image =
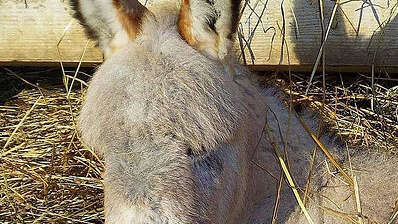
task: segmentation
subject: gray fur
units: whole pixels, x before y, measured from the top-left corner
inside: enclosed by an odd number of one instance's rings
[[[79,126],[85,142],[104,155],[106,163],[105,182],[105,197],[106,217],[112,217],[112,207],[122,201],[134,207],[141,203],[146,206],[152,216],[158,216],[170,223],[234,223],[242,214],[243,208],[247,207],[250,179],[250,166],[241,159],[249,156],[258,140],[264,122],[263,110],[260,106],[259,94],[250,85],[243,73],[235,80],[225,69],[223,64],[218,61],[209,59],[189,46],[180,37],[176,29],[176,16],[167,11],[157,13],[157,21],[147,20],[144,24],[141,36],[106,61],[96,73],[87,92],[86,99],[80,115]],[[186,154],[189,147],[192,151],[192,155]],[[230,214],[225,217],[218,214]],[[230,204],[231,200],[238,203]]]
[[[276,93],[270,89],[261,91],[251,83],[249,71],[236,63],[231,55],[223,61],[210,59],[187,44],[180,36],[176,28],[178,8],[174,3],[152,9],[156,18],[145,18],[141,34],[124,48],[112,55],[98,70],[91,81],[79,119],[79,127],[84,141],[105,158],[105,213],[106,223],[196,224],[253,223],[270,223],[276,190],[277,181],[253,164],[251,159],[264,166],[277,177],[281,174],[267,138],[261,135],[266,120],[281,149],[286,145],[292,174],[296,179],[298,186],[304,186],[314,144],[294,117],[286,108]],[[369,175],[359,175],[360,190],[373,193],[371,197],[363,197],[364,212],[368,212],[377,220],[388,220],[387,205],[393,202],[393,197],[387,198],[385,194],[398,196],[397,178],[386,183],[397,172],[395,160],[389,159],[382,168],[377,166]],[[313,183],[314,201],[310,203],[310,212],[315,220],[326,220],[330,223],[338,223],[324,218],[325,214],[313,204],[326,204],[326,199],[317,195],[327,193],[333,198],[341,197],[324,186],[330,186],[338,180],[324,174],[324,159],[319,152]],[[297,208],[289,186],[283,185],[278,223],[306,223]],[[322,139],[339,161],[344,162],[346,151],[341,149],[330,137],[326,136]],[[359,153],[351,160],[355,166],[369,168],[373,163],[366,155]],[[316,127],[317,119],[309,115],[303,115],[311,127]],[[370,199],[384,201],[373,208]],[[383,177],[377,176],[381,168],[387,172]]]

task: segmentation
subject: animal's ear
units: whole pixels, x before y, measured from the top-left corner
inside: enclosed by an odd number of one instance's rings
[[[215,25],[215,28],[219,36],[219,48],[222,53],[223,49],[225,51],[231,47],[230,45],[234,42],[235,38],[235,34],[237,31],[239,23],[241,16],[241,0],[215,0],[215,7],[218,14],[218,18]]]
[[[182,0],[180,10],[178,25],[178,29],[183,39],[185,39],[190,45],[217,57],[223,59],[230,49],[239,23],[240,15],[241,0]]]
[[[115,52],[125,46],[129,40],[135,39],[140,32],[143,18],[145,15],[150,14],[149,10],[137,0],[69,0],[70,3],[75,12],[74,17],[78,19],[85,29],[86,32],[90,38],[98,41],[100,47],[103,51],[106,59]]]
[[[100,20],[99,16],[92,13],[96,7],[91,1],[73,0],[69,0],[69,2],[70,6],[73,11],[72,16],[79,21],[79,22],[83,27],[87,37],[93,40],[100,41],[100,28],[94,24],[96,24],[100,22],[96,22]]]
[[[149,14],[149,10],[137,0],[112,0],[112,4],[115,8],[117,12],[117,17],[123,28],[127,33],[130,39],[134,39],[139,33],[141,28],[143,17],[147,14]]]

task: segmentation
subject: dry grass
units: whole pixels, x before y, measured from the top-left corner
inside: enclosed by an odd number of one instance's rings
[[[78,72],[67,75],[63,69],[64,87],[50,87],[48,91],[28,82],[29,89],[25,89],[13,98],[7,97],[6,103],[0,106],[0,223],[103,223],[103,186],[101,176],[103,164],[89,148],[82,145],[75,127],[76,118],[82,99],[82,91],[72,90],[65,80],[77,76]],[[322,43],[310,80],[308,74],[296,74],[289,73],[285,79],[280,79],[280,73],[276,76],[267,77],[266,81],[280,87],[287,95],[292,96],[294,104],[304,103],[320,113],[330,125],[331,129],[341,136],[351,145],[378,149],[385,152],[398,153],[398,79],[385,74],[378,77],[374,74],[357,74],[350,80],[343,79],[341,75],[326,76],[331,80],[327,80],[324,87],[320,76],[316,76],[315,72],[319,65],[325,66]],[[242,52],[242,61],[246,63],[255,60],[250,46],[256,29],[262,25],[258,22],[248,35],[239,34],[239,41]],[[272,27],[274,32],[282,36],[281,52],[287,51],[285,19],[283,14],[283,27],[279,28]],[[322,38],[326,42],[331,24],[324,24],[324,16],[321,8]],[[305,205],[307,194],[301,195],[296,191],[296,199]],[[359,190],[354,190],[357,198],[357,211],[361,213]],[[251,15],[261,17],[266,10],[266,3],[258,16],[253,9]],[[86,85],[79,76],[71,81]],[[398,216],[398,206],[396,206],[391,220]],[[332,210],[326,210],[336,216],[347,217]],[[68,24],[57,46],[62,40],[65,33],[69,28]],[[0,85],[0,102],[3,95]],[[292,79],[291,86],[285,80]],[[243,54],[246,47],[249,55]],[[290,175],[286,167],[285,176]],[[81,49],[83,59],[85,49]],[[275,211],[280,203],[276,202]],[[319,0],[319,4],[323,6],[323,1]],[[325,95],[325,104],[321,103]],[[281,165],[285,160],[280,159]],[[291,180],[290,185],[295,186]],[[282,14],[284,9],[281,4]],[[249,7],[246,3],[244,8]]]
[[[75,122],[82,99],[82,93],[81,88],[72,90],[67,100],[68,93],[64,87],[58,87],[36,88],[29,84],[33,88],[27,88],[14,97],[7,100],[0,108],[0,223],[100,223],[103,219],[103,186],[101,182],[101,173],[103,169],[103,164],[89,148],[82,145],[75,128]],[[382,87],[383,81],[376,82],[373,93],[367,84],[369,80],[361,75],[350,81],[336,82],[328,81],[326,92],[326,103],[320,112],[323,89],[316,75],[309,93],[305,96],[308,76],[295,74],[293,78],[292,94],[294,103],[305,103],[312,106],[327,118],[333,130],[344,137],[350,144],[357,145],[376,146],[381,150],[396,153],[398,148],[397,135],[398,87],[389,79],[390,88]],[[285,87],[285,92],[289,93],[287,82],[273,76],[266,81]]]
[[[321,75],[313,82],[308,94],[306,96],[305,92],[308,85],[308,74],[294,74],[292,77],[292,86],[291,95],[295,104],[304,103],[320,113],[332,130],[339,135],[352,146],[371,148],[375,148],[383,152],[398,153],[398,79],[391,76],[386,77],[382,76],[378,77],[374,83],[370,75],[358,74],[344,74],[344,79],[342,74],[329,74],[325,90],[322,86],[322,80]],[[283,91],[289,96],[290,90],[287,82],[279,78],[272,77],[266,80],[282,87]],[[325,104],[322,105],[323,93],[325,92]]]
[[[72,91],[67,101],[65,89],[54,88],[44,94],[37,89],[24,90],[0,108],[0,223],[92,223],[102,221],[102,208],[103,188],[101,180],[102,165],[90,151],[82,145],[78,138],[74,123],[81,100],[81,95],[79,91]]]

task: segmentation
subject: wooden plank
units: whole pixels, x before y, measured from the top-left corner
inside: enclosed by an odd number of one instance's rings
[[[80,26],[75,20],[71,18],[64,2],[59,0],[32,0],[28,1],[26,6],[24,1],[6,0],[0,1],[0,63],[9,65],[22,64],[31,62],[48,63],[58,63],[60,57],[66,62],[74,62],[78,61],[85,47],[87,40]],[[98,49],[94,48],[94,43],[90,43],[84,58],[84,62],[102,62],[102,55]],[[57,52],[57,43],[63,36],[63,39],[59,46],[60,52],[60,56]],[[70,28],[65,33],[64,38],[63,34],[69,23],[71,23]]]
[[[268,1],[264,0],[246,10],[241,23],[246,41],[250,41],[250,36],[254,36],[250,45],[254,53],[254,60],[251,59],[248,49],[244,49],[249,64],[262,65],[276,65],[280,64],[281,54],[283,22],[285,21],[285,42],[281,64],[289,64],[289,59],[291,65],[309,65],[313,64],[317,56],[321,43],[321,29],[317,0],[294,0],[276,1]],[[366,66],[374,63],[380,66],[398,66],[398,3],[386,0],[376,1],[372,6],[370,1],[358,1],[342,0],[332,24],[329,37],[325,48],[327,64],[331,66]],[[324,0],[325,10],[326,26],[329,22],[335,1]],[[261,14],[261,22],[256,28],[256,23]],[[282,14],[283,9],[284,20]]]
[[[267,70],[277,68],[280,64],[284,70],[290,65],[293,70],[310,70],[320,48],[321,34],[317,0],[251,0],[250,4],[245,9],[240,25],[246,62],[257,70]],[[67,6],[67,2],[60,0],[33,0],[27,1],[27,8],[24,1],[6,0],[0,0],[0,65],[13,65],[39,63],[46,64],[58,63],[59,57],[56,46],[59,40],[63,37],[60,47],[61,56],[63,61],[69,63],[77,62],[85,47],[87,40],[81,28],[74,19],[70,18],[70,10]],[[347,71],[357,67],[367,71],[372,62],[377,66],[384,68],[398,68],[398,9],[397,2],[389,0],[369,1],[358,1],[342,0],[335,17],[325,49],[328,69],[332,71]],[[86,64],[100,63],[103,59],[101,54],[91,42],[82,61]],[[324,0],[326,24],[328,24],[332,9],[335,2],[328,0]],[[281,47],[283,38],[285,42],[282,55]],[[285,23],[285,35],[282,35],[283,25]],[[63,32],[71,24],[63,36]],[[160,0],[151,0],[152,3]]]

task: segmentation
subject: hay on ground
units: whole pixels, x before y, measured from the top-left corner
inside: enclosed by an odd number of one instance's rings
[[[100,222],[103,218],[103,186],[101,178],[102,164],[90,150],[82,145],[78,138],[75,127],[76,116],[82,99],[79,91],[73,91],[67,101],[65,90],[61,88],[54,88],[44,94],[38,89],[24,90],[15,97],[7,101],[5,105],[0,105],[0,223],[91,223]]]
[[[0,223],[103,223],[103,185],[101,177],[103,170],[103,162],[87,147],[82,144],[77,133],[75,123],[82,100],[83,93],[82,88],[74,89],[69,95],[64,87],[52,86],[45,89],[33,87],[29,84],[30,88],[26,88],[14,97],[9,97],[0,108]],[[369,89],[369,79],[362,77],[358,77],[353,81],[338,82],[327,80],[325,104],[321,112],[323,89],[316,76],[309,94],[305,96],[308,76],[295,73],[292,77],[293,82],[290,90],[287,79],[283,80],[276,76],[266,76],[266,82],[279,86],[287,93],[291,93],[293,103],[305,102],[317,110],[327,118],[332,129],[345,138],[350,144],[360,146],[366,145],[371,149],[373,145],[386,152],[397,152],[398,144],[397,136],[398,112],[398,84],[393,82],[376,82],[373,89]]]

